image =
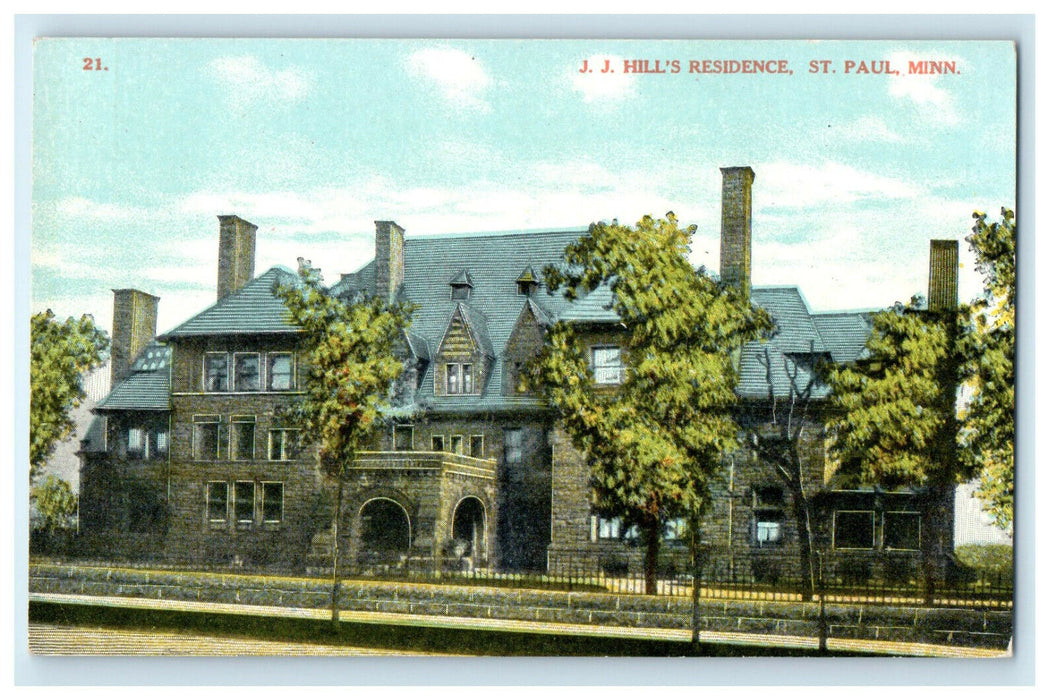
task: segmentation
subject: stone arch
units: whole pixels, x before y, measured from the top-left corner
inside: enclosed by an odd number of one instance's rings
[[[407,555],[411,549],[413,538],[413,524],[410,512],[404,503],[387,495],[378,494],[369,496],[362,501],[356,513],[354,529],[358,559],[365,563],[385,563],[398,561]]]
[[[457,501],[452,511],[450,535],[461,555],[470,557],[474,565],[488,559],[489,541],[488,529],[489,523],[488,510],[483,499],[475,495],[465,495]]]

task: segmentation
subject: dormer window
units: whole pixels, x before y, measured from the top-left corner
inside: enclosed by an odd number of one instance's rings
[[[516,281],[518,295],[523,296],[530,296],[535,293],[540,283],[539,279],[532,267],[528,265]]]
[[[473,284],[472,279],[466,270],[463,270],[453,277],[449,283],[451,290],[451,299],[455,301],[469,300]]]

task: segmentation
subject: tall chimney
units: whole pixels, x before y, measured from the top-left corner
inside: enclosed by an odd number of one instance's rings
[[[113,324],[111,343],[111,388],[130,374],[132,363],[143,349],[156,336],[157,322],[157,309],[159,298],[135,289],[113,289],[114,299]]]
[[[217,217],[220,221],[217,296],[218,301],[240,289],[254,277],[255,239],[257,226],[234,215],[221,215]]]
[[[932,239],[930,244],[929,284],[928,291],[928,309],[935,312],[956,310],[958,303],[958,241]]]
[[[755,175],[750,166],[720,168],[723,176],[720,257],[720,274],[721,282],[739,286],[747,297],[751,287],[751,217],[752,213],[751,190]]]
[[[392,303],[395,299],[397,291],[403,282],[404,274],[404,229],[392,221],[375,221],[376,229],[376,294]]]

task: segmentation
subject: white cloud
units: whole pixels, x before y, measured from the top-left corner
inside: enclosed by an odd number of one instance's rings
[[[580,72],[580,67],[575,68],[571,76],[572,87],[582,95],[584,102],[606,104],[620,101],[635,95],[636,89],[633,74],[623,72],[623,59],[613,55],[594,55],[586,59],[592,72]],[[605,69],[608,60],[608,72],[600,72]]]
[[[840,163],[830,161],[819,165],[783,162],[763,164],[754,169],[766,178],[767,187],[754,189],[754,198],[762,204],[786,207],[808,207],[823,203],[830,205],[843,204],[869,199],[907,198],[916,195],[916,188],[900,180],[862,170]]]
[[[233,107],[243,109],[259,103],[265,103],[273,105],[291,104],[302,100],[308,93],[313,80],[311,74],[299,68],[271,69],[264,65],[257,57],[247,55],[223,57],[216,59],[209,64],[215,79],[226,92],[227,99]]]
[[[888,58],[894,68],[899,70],[901,74],[892,76],[889,80],[889,94],[894,97],[908,99],[913,102],[927,119],[946,125],[952,125],[961,122],[961,117],[955,109],[951,92],[938,86],[939,75],[908,74],[908,67],[911,62],[924,61],[954,61],[959,65],[965,67],[964,59],[946,54],[924,54],[908,52],[894,52]]]
[[[410,54],[406,60],[406,69],[411,76],[427,81],[435,87],[449,104],[461,108],[466,108],[478,111],[489,111],[491,107],[482,97],[492,82],[476,57],[464,51],[446,47],[421,49]]]
[[[865,115],[852,122],[835,125],[827,130],[827,134],[850,142],[869,142],[902,143],[908,141],[904,135],[891,130],[888,125],[881,117],[874,115]]]

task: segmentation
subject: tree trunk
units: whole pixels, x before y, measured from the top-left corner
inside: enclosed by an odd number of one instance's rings
[[[341,580],[339,576],[340,545],[339,526],[343,501],[343,479],[339,476],[337,480],[337,492],[332,521],[332,581],[331,604],[331,626],[336,633],[340,627],[340,610],[339,603],[341,584]]]
[[[656,516],[648,515],[644,525],[644,531],[646,539],[645,566],[645,594],[650,595],[657,595],[657,574],[659,554],[660,536],[659,520]]]
[[[813,595],[813,558],[812,535],[810,519],[809,506],[802,490],[798,487],[793,488],[793,501],[796,514],[800,555],[800,580],[801,600],[810,601]]]
[[[699,512],[695,510],[691,517],[689,524],[691,528],[690,536],[692,579],[692,606],[691,633],[692,655],[697,655],[700,651],[700,602],[701,580],[701,557],[699,537],[700,520]]]

